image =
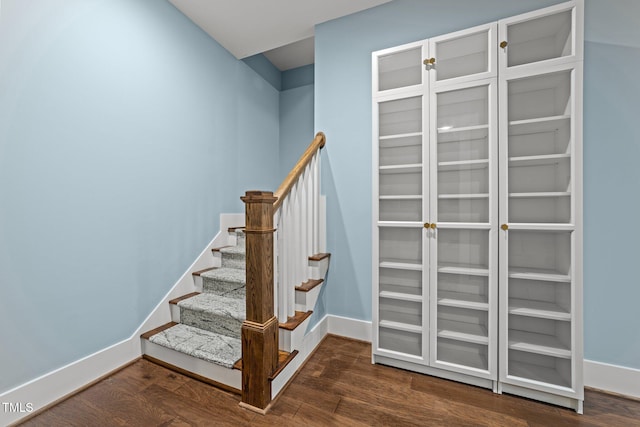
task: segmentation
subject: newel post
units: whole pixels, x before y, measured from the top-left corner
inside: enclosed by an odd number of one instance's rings
[[[271,383],[269,378],[276,369],[278,360],[278,321],[274,315],[273,266],[274,261],[273,246],[273,235],[275,230],[273,224],[273,204],[277,199],[272,192],[249,191],[240,199],[245,203],[246,267],[246,319],[242,326],[242,406],[258,412],[265,413],[271,401]]]

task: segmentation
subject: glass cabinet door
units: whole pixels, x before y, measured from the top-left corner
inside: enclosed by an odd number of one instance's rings
[[[432,366],[491,379],[496,379],[496,355],[494,338],[497,318],[495,311],[497,250],[495,235],[497,216],[497,190],[496,85],[495,78],[448,86],[436,90],[431,99],[431,129],[430,220],[428,235],[430,242],[430,275],[431,297],[430,301],[431,353],[430,358]]]
[[[576,353],[574,320],[576,275],[575,244],[576,216],[575,202],[577,187],[575,176],[576,154],[576,82],[582,79],[574,64],[568,63],[549,68],[551,72],[524,73],[501,81],[501,98],[500,149],[500,224],[500,255],[501,359],[500,378],[505,383],[569,395],[574,395]]]
[[[427,297],[422,289],[428,287],[424,265],[427,252],[423,229],[427,201],[423,198],[426,176],[424,164],[427,153],[423,150],[425,137],[423,130],[425,96],[417,92],[385,96],[376,101],[377,117],[377,153],[374,157],[377,169],[377,201],[374,205],[374,219],[376,223],[374,237],[377,241],[377,254],[374,260],[374,277],[378,277],[373,317],[376,323],[374,330],[374,353],[424,365],[428,359],[426,332],[428,332]]]
[[[422,42],[417,42],[381,51],[376,52],[373,57],[374,85],[373,89],[374,93],[410,87],[423,84],[423,72],[424,74],[423,58],[426,54],[426,45]]]
[[[450,83],[459,83],[463,81],[482,79],[496,76],[496,60],[495,49],[497,37],[497,25],[493,23],[429,39],[429,56],[424,62],[429,72],[431,84]]]
[[[582,13],[582,8],[576,7],[577,1],[572,1],[558,5],[499,21],[499,50],[501,65],[501,69],[508,69],[513,67],[544,62],[548,65],[582,59],[582,46],[576,40],[582,40],[582,18],[577,15]]]

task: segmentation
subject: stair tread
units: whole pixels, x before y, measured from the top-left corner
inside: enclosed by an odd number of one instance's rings
[[[244,321],[246,317],[246,304],[244,298],[236,298],[208,293],[202,293],[183,300],[179,301],[177,305],[182,308],[195,311],[229,316],[239,320]]]
[[[245,256],[246,254],[246,247],[242,245],[234,245],[236,246],[231,246],[220,248],[219,251],[222,254],[239,257],[241,256]]]
[[[240,339],[230,337],[182,324],[177,324],[171,327],[153,335],[147,338],[151,342],[158,345],[231,369],[236,361],[242,356],[242,345]]]
[[[200,274],[201,277],[211,279],[216,279],[228,282],[238,283],[244,285],[246,281],[246,270],[225,267],[221,267],[214,270],[207,271]]]
[[[320,261],[326,258],[328,258],[332,255],[329,253],[319,253],[308,257],[309,260],[312,261]]]
[[[279,328],[292,331],[294,330],[303,323],[306,319],[312,315],[313,311],[309,311],[305,312],[300,311],[296,311],[294,316],[288,318],[286,322],[279,323]]]
[[[317,286],[323,283],[325,281],[322,279],[311,279],[305,282],[304,282],[300,285],[295,287],[295,290],[304,292],[308,292]]]

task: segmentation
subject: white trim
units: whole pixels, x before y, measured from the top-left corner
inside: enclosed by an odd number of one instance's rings
[[[631,368],[599,362],[584,359],[584,380],[585,386],[636,398],[640,398],[640,369]]]
[[[0,402],[21,403],[25,405],[30,402],[35,412],[55,402],[60,400],[113,371],[129,363],[140,356],[140,346],[138,340],[130,338],[111,346],[32,380],[0,395]],[[0,407],[0,425],[6,425],[17,422],[31,413],[6,412]]]
[[[372,338],[372,322],[339,316],[333,315],[327,315],[326,317],[328,321],[328,333],[359,340],[371,342]]]
[[[212,262],[211,248],[227,244],[227,228],[244,225],[244,214],[220,214],[220,230],[198,257],[166,294],[144,321],[129,338],[71,363],[0,394],[0,403],[4,402],[13,403],[32,404],[33,411],[37,411],[60,400],[113,371],[133,361],[142,355],[142,350],[140,336],[143,331],[149,330],[171,321],[170,310],[168,301],[195,289],[191,272],[209,267]],[[0,409],[0,425],[8,425],[30,415],[30,412],[5,412],[3,405]]]

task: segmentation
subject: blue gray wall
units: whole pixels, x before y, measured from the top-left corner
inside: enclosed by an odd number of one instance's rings
[[[275,189],[279,183],[279,92],[248,66],[237,60],[166,1],[124,0],[3,0],[0,18],[0,254],[0,393],[129,337],[219,230],[219,213],[243,211],[239,196],[247,189]]]
[[[636,267],[639,257],[640,228],[635,226],[640,200],[637,195],[640,178],[640,128],[636,125],[640,114],[640,88],[637,77],[640,61],[640,27],[636,24],[640,11],[640,2],[633,0],[586,0],[585,32],[584,139],[584,208],[585,252],[584,256],[585,358],[640,369],[640,331],[637,312],[640,299],[640,282]],[[328,142],[323,154],[323,187],[327,195],[328,215],[328,249],[332,254],[330,279],[326,288],[325,303],[329,313],[364,320],[371,320],[371,193],[371,52],[377,50],[454,31],[558,3],[554,0],[429,0],[397,0],[379,7],[316,26],[315,103],[315,128],[326,133]]]

